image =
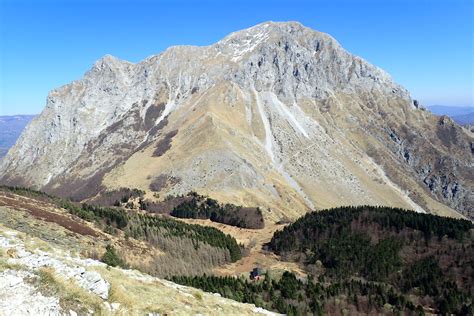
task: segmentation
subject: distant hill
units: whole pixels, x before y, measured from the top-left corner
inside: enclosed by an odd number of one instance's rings
[[[446,115],[450,117],[457,123],[461,125],[474,124],[474,107],[466,106],[452,106],[434,105],[427,108],[434,114],[439,115]]]
[[[15,115],[13,116],[0,116],[0,159],[7,154],[9,148],[13,146],[23,130],[26,126],[36,115]]]
[[[452,119],[459,124],[462,125],[474,124],[474,108],[473,111],[470,113],[461,115],[453,116]]]

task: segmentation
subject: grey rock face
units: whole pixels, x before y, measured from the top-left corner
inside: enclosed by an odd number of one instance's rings
[[[385,201],[378,187],[370,183],[382,177],[390,188],[395,188],[397,200],[410,206],[414,203],[405,191],[411,190],[401,184],[404,178],[416,179],[416,183],[434,198],[465,213],[472,197],[472,154],[466,155],[464,149],[466,142],[472,143],[472,137],[454,127],[433,129],[436,124],[433,116],[414,107],[408,91],[393,81],[387,73],[343,49],[337,41],[328,35],[307,28],[296,22],[280,23],[267,22],[245,30],[233,33],[213,45],[204,47],[184,46],[172,47],[135,65],[108,55],[95,63],[82,79],[50,92],[45,109],[28,127],[0,166],[1,182],[35,187],[80,199],[89,197],[104,189],[104,177],[113,173],[115,178],[124,172],[126,163],[173,131],[173,141],[182,144],[182,152],[200,141],[191,139],[203,125],[214,133],[208,143],[219,142],[227,147],[196,150],[190,157],[171,151],[159,154],[160,161],[171,161],[179,157],[172,169],[163,162],[149,173],[155,175],[168,174],[182,180],[168,191],[179,194],[193,188],[204,188],[209,192],[249,190],[260,190],[264,196],[291,202],[296,195],[307,208],[336,204],[381,204]],[[447,156],[447,147],[455,148],[456,155],[442,169],[436,168],[432,155]],[[234,122],[223,116],[238,107],[245,111],[246,122]],[[386,177],[379,172],[372,159],[385,168],[396,168]],[[424,152],[416,149],[425,141],[430,142]],[[321,195],[334,195],[325,202],[321,202]],[[205,113],[199,119],[193,116],[200,110]],[[439,171],[427,174],[427,169]]]
[[[214,45],[207,47],[173,47],[159,55],[151,57],[136,65],[107,55],[97,62],[85,75],[83,79],[54,90],[48,95],[46,107],[38,119],[31,123],[1,167],[4,171],[30,185],[41,187],[66,171],[89,145],[103,133],[111,133],[118,121],[122,121],[121,136],[106,135],[105,146],[115,147],[127,138],[131,147],[138,147],[145,138],[154,136],[148,130],[132,128],[145,118],[145,113],[159,94],[164,94],[165,109],[155,123],[160,122],[195,90],[204,91],[217,81],[230,80],[247,90],[253,87],[258,91],[272,91],[284,102],[291,104],[301,97],[324,99],[336,90],[355,94],[359,90],[377,90],[393,93],[402,98],[409,98],[408,92],[391,81],[390,77],[381,70],[348,53],[330,36],[308,29],[297,23],[265,23],[250,29],[232,34]],[[32,173],[29,167],[33,164],[39,167]]]
[[[298,23],[267,23],[259,25],[248,30],[231,34],[216,45],[218,49],[222,47],[223,54],[228,54],[233,61],[240,62],[240,69],[228,80],[234,80],[243,87],[250,88],[252,84],[259,91],[273,91],[285,104],[290,104],[303,97],[314,99],[325,99],[334,92],[355,93],[362,91],[376,90],[409,100],[409,93],[405,89],[393,82],[389,75],[382,70],[368,63],[360,57],[354,56],[343,49],[336,40],[326,34],[314,31],[304,27]],[[228,52],[231,47],[235,51]]]
[[[2,298],[0,301],[0,312],[5,315],[51,315],[58,316],[63,315],[59,302],[59,299],[54,297],[45,297],[30,284],[24,281],[35,276],[31,273],[24,271],[7,270],[0,273],[0,297]]]
[[[388,128],[386,132],[390,139],[388,146],[403,164],[407,165],[419,182],[434,196],[448,205],[470,218],[474,217],[474,199],[472,178],[474,174],[474,166],[470,149],[471,139],[464,129],[459,126],[447,117],[443,116],[439,118],[434,118],[435,135],[424,135],[415,130],[411,131],[405,127],[398,128],[398,131]],[[446,150],[450,151],[450,155],[446,155]]]

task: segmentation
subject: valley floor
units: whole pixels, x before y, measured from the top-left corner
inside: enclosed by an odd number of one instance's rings
[[[264,245],[270,241],[275,231],[283,229],[285,225],[280,225],[273,223],[266,223],[264,229],[246,229],[214,222],[209,220],[195,219],[179,219],[190,224],[196,224],[206,226],[214,227],[225,233],[230,235],[236,239],[238,243],[244,245],[248,252],[241,259],[236,262],[225,265],[214,269],[214,274],[222,276],[238,276],[242,275],[247,277],[254,267],[259,267],[265,270],[271,270],[275,272],[287,270],[304,277],[306,274],[297,263],[283,261],[276,255],[272,252],[263,250]]]

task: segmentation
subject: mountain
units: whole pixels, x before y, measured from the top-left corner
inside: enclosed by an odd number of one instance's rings
[[[452,117],[453,120],[457,123],[461,125],[470,125],[474,124],[474,111],[472,112],[467,114],[457,115]]]
[[[407,90],[393,81],[387,73],[345,50],[329,35],[309,29],[296,22],[268,22],[231,34],[209,47],[175,46],[135,64],[108,55],[97,61],[84,77],[49,93],[45,109],[26,129],[0,165],[0,183],[32,187],[78,200],[87,200],[123,188],[135,188],[146,191],[146,197],[155,200],[192,191],[234,204],[262,208],[267,221],[295,218],[309,210],[342,205],[386,205],[451,216],[474,216],[473,135],[446,117],[437,117],[415,106]]]
[[[33,115],[16,115],[14,116],[0,116],[0,159],[5,156],[9,149],[9,148],[13,146],[23,130],[26,126],[35,116]]]
[[[426,107],[434,114],[439,115],[446,115],[452,117],[467,114],[474,112],[474,107],[470,106],[451,106],[435,105],[434,105]]]
[[[457,123],[461,125],[465,125],[474,124],[474,107],[462,106],[459,107],[455,106],[449,106],[435,105],[427,107],[433,114],[440,115],[446,115],[450,117]]]

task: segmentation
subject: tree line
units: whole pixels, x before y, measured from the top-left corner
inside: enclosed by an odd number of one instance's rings
[[[185,201],[174,207],[170,214],[175,217],[182,218],[209,219],[212,221],[243,228],[259,229],[264,227],[264,222],[263,215],[260,208],[245,208],[230,203],[220,204],[218,201],[211,198],[202,196],[194,192],[190,192],[187,196]]]
[[[366,282],[359,280],[348,280],[334,283],[314,282],[312,276],[305,281],[299,280],[295,274],[285,271],[280,278],[275,278],[267,273],[262,281],[254,282],[243,278],[210,276],[206,275],[198,276],[176,276],[169,279],[173,282],[202,289],[207,292],[218,293],[223,296],[240,302],[253,304],[266,309],[289,315],[319,315],[339,313],[344,310],[348,313],[398,313],[423,314],[423,306],[413,304],[406,296],[398,293],[387,285],[374,282]]]
[[[210,272],[213,267],[238,260],[242,257],[241,247],[233,237],[215,228],[189,224],[167,217],[127,210],[120,207],[107,207],[85,203],[81,204],[26,188],[10,187],[0,187],[4,191],[31,197],[40,198],[66,210],[71,214],[93,223],[107,233],[145,241],[151,246],[163,251],[162,255],[157,256],[150,262],[137,264],[134,268],[138,268],[143,271],[161,277],[169,276],[177,274],[190,275],[202,274],[206,272]],[[106,252],[102,259],[110,264],[126,267],[127,263],[122,260],[118,250],[110,248]],[[130,194],[140,194],[142,192],[131,190]]]
[[[267,247],[287,259],[302,262],[307,270],[317,272],[319,279],[329,283],[350,281],[355,278],[371,282],[381,282],[391,287],[396,293],[412,298],[413,305],[426,304],[440,313],[464,314],[468,310],[472,310],[473,295],[472,286],[474,279],[472,260],[474,256],[473,233],[473,224],[469,221],[413,212],[396,208],[363,206],[359,207],[344,207],[307,214],[275,234]]]

